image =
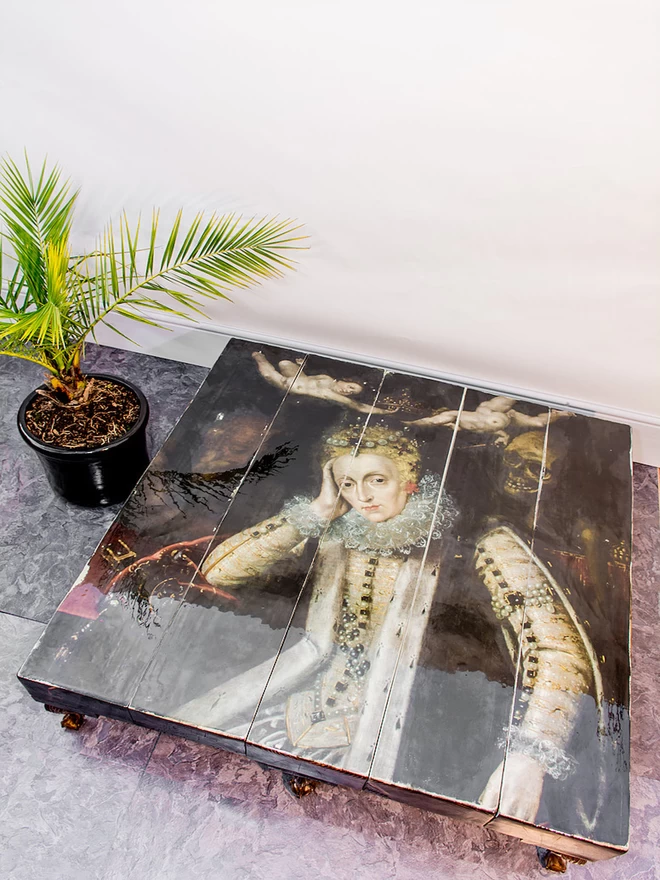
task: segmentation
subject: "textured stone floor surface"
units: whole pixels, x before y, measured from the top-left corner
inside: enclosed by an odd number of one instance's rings
[[[295,801],[285,792],[279,775],[239,757],[108,719],[88,720],[79,732],[62,731],[57,718],[29,699],[14,675],[117,511],[90,511],[71,507],[51,495],[37,461],[18,438],[13,421],[21,400],[41,379],[38,367],[5,359],[0,368],[0,769],[0,877],[15,880],[64,880],[76,875],[91,880],[209,878],[228,880],[379,880],[531,878],[551,875],[539,868],[534,849],[510,838],[360,792],[326,786],[302,801]],[[617,859],[568,869],[572,878],[638,880],[660,877],[660,528],[657,469],[636,465],[634,470],[632,815],[630,853]],[[204,379],[206,369],[113,349],[90,347],[89,365],[137,380],[147,395],[152,409],[150,443],[156,449]]]

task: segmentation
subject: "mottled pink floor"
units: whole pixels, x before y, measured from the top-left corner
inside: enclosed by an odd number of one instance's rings
[[[61,731],[57,719],[30,701],[12,676],[43,627],[40,622],[0,613],[0,787],[1,878],[58,880],[75,876],[105,880],[124,878],[220,878],[230,880],[356,880],[468,878],[529,878],[549,875],[539,867],[534,848],[481,828],[443,818],[366,793],[326,786],[302,801],[294,801],[284,789],[279,775],[236,756],[105,719],[89,720],[78,734]],[[567,874],[576,878],[618,878],[640,880],[660,876],[660,590],[660,524],[657,470],[636,465],[634,522],[632,807],[630,852],[623,857],[582,867],[570,866]]]

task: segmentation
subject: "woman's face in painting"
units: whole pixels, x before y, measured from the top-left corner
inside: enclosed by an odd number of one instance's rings
[[[352,457],[348,453],[335,459],[332,465],[332,472],[343,499],[364,517],[372,522],[383,522],[396,516],[402,512],[409,497],[406,486],[396,465],[390,458],[376,454],[365,453]]]

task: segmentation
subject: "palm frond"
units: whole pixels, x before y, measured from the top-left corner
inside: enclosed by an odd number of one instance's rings
[[[61,182],[61,171],[56,166],[49,170],[45,160],[35,181],[29,161],[26,156],[26,174],[22,173],[12,158],[6,157],[0,165],[0,200],[2,204],[0,215],[7,228],[7,239],[11,244],[16,260],[22,271],[25,294],[34,303],[41,303],[47,298],[45,249],[48,244],[59,244],[69,236],[77,192],[72,193],[69,181]]]
[[[16,263],[12,276],[6,279],[6,289],[3,293],[2,286],[3,279],[2,270],[4,262],[3,256],[2,240],[0,236],[0,306],[15,312],[21,309],[24,301],[23,291],[24,293],[25,279],[20,264]]]
[[[143,320],[138,310],[148,307],[177,316],[190,317],[195,313],[204,315],[198,304],[199,297],[230,299],[225,292],[233,288],[246,288],[264,279],[282,276],[285,269],[293,269],[294,263],[286,251],[302,249],[305,236],[297,234],[302,227],[290,220],[266,218],[244,220],[234,215],[204,217],[197,213],[184,233],[182,225],[183,213],[179,211],[164,241],[163,251],[157,264],[157,247],[160,219],[157,211],[153,214],[145,249],[139,247],[140,220],[132,231],[125,215],[120,219],[119,246],[112,225],[108,226],[96,251],[95,270],[88,275],[90,294],[88,305],[97,323],[113,310],[121,307],[123,316]],[[144,296],[145,290],[160,295],[160,300]],[[139,265],[140,255],[144,256],[142,269]]]
[[[54,374],[57,374],[57,369],[49,358],[42,352],[30,345],[24,344],[17,344],[15,340],[0,339],[0,356],[3,355],[14,357],[34,363]]]
[[[13,262],[9,277],[2,280],[3,240],[0,236],[0,353],[31,360],[54,373],[61,388],[69,382],[74,395],[80,387],[79,359],[85,340],[102,322],[126,339],[130,338],[110,321],[112,314],[160,328],[159,314],[188,318],[203,314],[201,300],[228,297],[228,291],[282,275],[294,266],[292,251],[305,247],[299,224],[276,218],[245,219],[232,214],[224,216],[197,214],[186,224],[181,210],[163,233],[158,210],[154,210],[150,223],[143,228],[140,218],[133,224],[122,214],[116,227],[109,223],[92,252],[72,257],[69,242],[76,196],[56,165],[50,169],[45,161],[35,175],[26,156],[23,170],[9,157],[0,163],[0,217],[6,228],[4,240],[9,246],[8,256]]]

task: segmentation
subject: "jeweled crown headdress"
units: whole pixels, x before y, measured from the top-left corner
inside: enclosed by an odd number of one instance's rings
[[[383,424],[374,423],[368,425],[365,429],[363,424],[352,424],[334,431],[325,437],[323,443],[323,459],[322,464],[339,455],[350,453],[357,449],[357,454],[364,454],[368,453],[382,455],[392,460],[396,463],[404,481],[416,483],[419,476],[421,456],[418,441],[410,435],[408,428],[396,428]]]

